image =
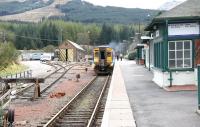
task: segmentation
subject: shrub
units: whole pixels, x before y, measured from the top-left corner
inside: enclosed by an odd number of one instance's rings
[[[42,49],[44,50],[42,51],[47,52],[54,52],[56,48],[56,47],[52,45],[48,45]]]
[[[19,54],[16,49],[12,43],[0,43],[0,71],[7,67],[9,65],[13,63],[14,61],[16,64]]]

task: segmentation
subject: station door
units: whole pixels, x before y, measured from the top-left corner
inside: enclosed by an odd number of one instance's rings
[[[66,61],[67,60],[66,55],[66,49],[60,49],[60,51],[59,55],[60,61]]]
[[[67,49],[67,53],[68,59],[67,61],[69,61],[73,62],[74,60],[74,54],[73,49]]]
[[[73,55],[74,57],[73,49],[60,49],[60,60],[63,61],[69,61],[73,62],[74,58]]]

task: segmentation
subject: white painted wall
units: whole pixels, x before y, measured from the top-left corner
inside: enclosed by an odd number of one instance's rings
[[[195,76],[196,72],[189,71],[185,72],[178,71],[176,72],[172,72],[172,76],[173,80],[172,81],[172,85],[192,85],[196,84]],[[160,70],[154,68],[152,71],[153,71],[154,76],[153,80],[158,86],[163,87],[170,86],[170,81],[168,80],[170,77],[170,73],[168,72],[163,72]]]
[[[148,69],[149,67],[149,48],[144,48],[145,54],[145,65]]]

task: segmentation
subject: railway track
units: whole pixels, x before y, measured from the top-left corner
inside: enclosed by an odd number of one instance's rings
[[[40,83],[40,93],[43,94],[56,83],[72,68],[78,64],[71,64],[63,66],[59,64],[55,63],[56,64],[50,66],[54,66],[56,69],[56,70],[45,77],[44,76],[45,81],[44,83]],[[25,88],[19,92],[18,93],[19,97],[18,95],[19,98],[23,98],[25,99],[33,97],[34,91],[35,87],[34,89],[34,84],[31,85]],[[48,94],[47,92],[46,96]]]
[[[86,127],[84,126],[90,127],[94,125],[95,120],[97,113],[98,115],[99,107],[101,107],[101,102],[105,91],[109,82],[110,76],[98,76],[82,89],[73,99],[69,102],[54,116],[43,126],[46,127]]]
[[[111,81],[110,79],[108,84],[109,85],[107,85],[103,96],[98,108],[98,110],[96,114],[93,119],[92,123],[89,125],[92,127],[101,127],[103,116],[105,109],[105,107],[106,103],[109,90],[110,86],[110,81]]]
[[[75,66],[79,65],[83,65],[84,64],[79,64],[75,63],[64,65],[64,66],[59,63],[49,63],[47,64],[55,68],[55,71],[54,71],[48,75],[44,77],[45,79],[45,83],[41,83],[40,85],[41,89],[41,93],[43,96],[47,96],[48,94],[47,90],[50,88],[56,83],[71,69]],[[28,84],[24,89],[24,87],[20,89],[16,89],[17,98],[20,99],[29,99],[33,98],[34,90],[34,84]],[[13,90],[7,90],[9,91],[5,91],[5,93],[1,93],[0,96],[0,105],[3,109],[7,107],[9,104],[11,100],[11,91]]]

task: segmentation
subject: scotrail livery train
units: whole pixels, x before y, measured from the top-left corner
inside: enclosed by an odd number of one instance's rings
[[[95,67],[95,70],[97,74],[108,74],[112,73],[114,65],[114,50],[111,48],[107,46],[100,46],[93,49],[93,59]]]

